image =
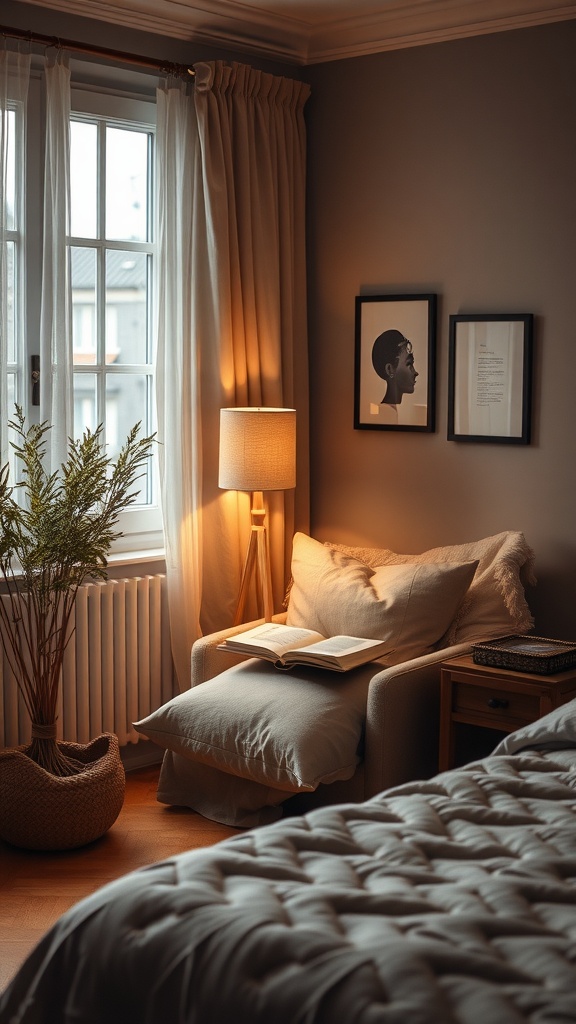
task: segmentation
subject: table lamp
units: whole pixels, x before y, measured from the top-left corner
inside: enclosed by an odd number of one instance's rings
[[[296,485],[296,413],[294,409],[246,407],[220,409],[219,488],[252,491],[250,538],[243,569],[238,603],[234,624],[241,624],[251,582],[254,577],[259,610],[266,621],[270,621],[273,613],[273,605],[270,560],[263,491],[291,489]]]

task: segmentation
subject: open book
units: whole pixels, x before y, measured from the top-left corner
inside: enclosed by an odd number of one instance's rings
[[[384,641],[340,635],[327,638],[312,630],[268,622],[235,635],[218,645],[219,649],[265,659],[271,661],[277,668],[288,669],[297,664],[301,664],[343,672],[359,665],[376,659],[383,654],[388,645],[388,641]]]

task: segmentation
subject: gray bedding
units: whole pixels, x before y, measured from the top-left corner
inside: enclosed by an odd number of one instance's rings
[[[521,730],[502,753],[461,769],[391,790],[363,804],[329,807],[242,834],[212,847],[183,854],[131,874],[103,888],[65,914],[34,951],[0,1001],[0,1024],[299,1024],[499,1024],[576,1022],[576,701],[548,724],[545,718],[523,738]]]

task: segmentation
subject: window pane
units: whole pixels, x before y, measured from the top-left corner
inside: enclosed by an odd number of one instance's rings
[[[148,137],[148,133],[110,127],[106,129],[106,237],[110,239],[121,239],[139,241],[147,241]]]
[[[74,435],[76,439],[80,438],[87,428],[94,432],[98,426],[97,417],[97,406],[96,375],[91,373],[74,373]]]
[[[77,237],[96,238],[97,231],[97,125],[78,121],[71,121],[70,150],[71,161],[70,174],[71,206],[71,235]]]
[[[135,364],[147,363],[147,276],[148,256],[144,253],[108,250],[106,257],[106,363],[116,362]]]
[[[14,363],[17,358],[15,323],[16,288],[15,279],[15,247],[13,242],[8,241],[6,244],[7,254],[7,341],[8,363]]]
[[[7,148],[6,183],[6,224],[8,230],[14,230],[15,226],[15,206],[16,192],[15,188],[16,178],[15,135],[15,112],[8,109],[6,126]]]
[[[94,364],[96,360],[96,250],[82,247],[71,247],[72,320],[73,356],[74,364]]]
[[[115,460],[131,429],[137,422],[142,421],[140,438],[152,432],[148,425],[151,421],[150,401],[151,397],[151,377],[145,374],[119,373],[108,373],[106,383],[106,434],[107,454]],[[151,501],[151,466],[148,465],[145,475],[138,480],[134,489],[139,492],[139,503],[147,503]]]
[[[8,397],[8,421],[12,420],[15,410],[15,404],[17,400],[16,383],[16,375],[12,373],[8,373],[7,377]],[[10,481],[12,485],[16,482],[16,453],[10,444],[8,458],[10,469]],[[13,433],[10,431],[10,441],[15,439],[11,435]]]

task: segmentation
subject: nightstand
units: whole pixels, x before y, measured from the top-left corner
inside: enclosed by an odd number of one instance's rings
[[[576,697],[576,668],[550,675],[533,674],[475,664],[471,654],[443,662],[441,668],[440,738],[439,749],[439,770],[444,771],[455,766],[456,733],[460,724],[509,733],[541,717],[562,704]]]

